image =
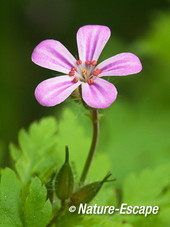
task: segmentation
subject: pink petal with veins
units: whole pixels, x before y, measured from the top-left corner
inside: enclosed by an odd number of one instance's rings
[[[82,86],[82,95],[83,99],[87,104],[88,105],[94,108],[100,109],[109,107],[115,100],[117,96],[117,91],[114,85],[100,78],[97,78],[93,81],[95,82],[91,85],[90,85],[87,83],[83,83]]]
[[[76,66],[76,60],[68,50],[67,50],[65,46],[60,43],[59,41],[53,40],[44,40],[46,41],[42,41],[39,45],[38,44],[35,48],[32,54],[32,61],[36,64],[42,67],[57,71],[68,74],[71,69],[75,64]]]
[[[59,76],[49,79],[48,79],[42,82],[36,87],[35,92],[35,96],[37,100],[41,105],[46,106],[54,106],[61,103],[62,102],[82,83],[80,82],[75,83],[74,84],[73,79],[68,76]]]
[[[96,60],[97,61],[101,53],[109,38],[111,33],[109,28],[107,26],[93,25],[87,25],[80,28],[77,33],[77,41],[79,56],[79,60],[80,58],[83,62],[88,61]]]
[[[120,53],[122,54],[118,54],[110,58],[109,58],[97,65],[97,68],[101,69],[101,74],[99,74],[99,77],[108,76],[125,76],[127,75],[139,73],[142,69],[142,66],[140,61],[138,57],[135,55],[131,53]]]

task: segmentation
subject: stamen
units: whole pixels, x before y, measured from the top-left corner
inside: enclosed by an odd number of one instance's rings
[[[87,64],[85,65],[90,65],[92,63],[89,61],[84,62]]]
[[[75,72],[71,70],[69,73],[69,76],[74,76],[75,74]]]
[[[88,84],[91,85],[94,83],[93,79],[88,79]]]
[[[94,75],[92,76],[97,76],[101,73],[101,69],[98,69],[98,67],[95,71],[94,70],[92,74]]]
[[[74,83],[77,83],[78,82],[78,78],[76,76],[73,80]]]
[[[91,63],[91,65],[95,66],[97,63],[97,61],[93,60]]]
[[[71,71],[75,71],[76,69],[76,67],[72,67],[71,70]]]
[[[78,60],[76,61],[77,65],[83,64],[82,63],[82,61],[80,60]]]

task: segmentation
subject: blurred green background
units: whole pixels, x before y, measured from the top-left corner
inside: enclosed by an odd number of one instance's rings
[[[154,167],[160,164],[165,164],[169,162],[170,154],[170,55],[170,6],[168,0],[125,0],[99,1],[57,0],[20,0],[10,1],[1,0],[1,37],[0,35],[1,50],[0,63],[1,61],[0,87],[0,166],[3,167],[11,163],[9,155],[8,146],[10,141],[17,142],[17,134],[19,129],[23,127],[27,128],[32,121],[40,119],[41,117],[50,115],[59,116],[66,105],[72,107],[73,101],[69,99],[64,103],[54,108],[45,108],[40,106],[34,98],[34,90],[38,83],[45,79],[56,75],[58,73],[38,67],[31,62],[31,55],[34,47],[43,40],[48,39],[55,39],[60,41],[70,50],[73,55],[77,55],[76,38],[76,33],[79,27],[88,24],[99,24],[109,26],[112,32],[112,35],[102,54],[100,61],[121,52],[131,52],[135,54],[140,58],[144,68],[140,74],[126,77],[113,77],[108,80],[113,82],[118,90],[118,97],[115,103],[109,108],[103,112],[105,116],[101,121],[101,131],[99,144],[100,150],[108,150],[113,164],[114,175],[117,177],[125,175],[125,171],[129,172],[138,171],[146,167]],[[82,109],[75,109],[75,116],[84,114]],[[91,128],[87,125],[87,133]]]

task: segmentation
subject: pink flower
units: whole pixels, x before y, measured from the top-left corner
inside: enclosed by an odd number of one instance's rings
[[[97,65],[97,61],[102,51],[110,36],[110,30],[107,26],[92,25],[88,25],[80,28],[77,33],[77,41],[79,57],[80,60],[76,60],[73,56],[59,41],[51,40],[47,40],[43,41],[37,46],[35,48],[32,55],[32,61],[37,65],[66,74],[45,80],[38,85],[35,91],[35,97],[40,104],[44,106],[54,106],[64,101],[77,87],[81,85],[82,93],[82,97],[88,106],[95,108],[107,108],[114,102],[117,96],[117,91],[114,85],[103,79],[100,77],[109,76],[123,76],[137,73],[141,71],[142,67],[141,63],[138,57],[131,53],[122,53],[109,58]]]

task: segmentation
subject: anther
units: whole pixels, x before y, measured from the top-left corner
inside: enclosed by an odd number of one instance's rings
[[[101,69],[97,68],[96,70],[98,73],[99,75],[101,73]]]
[[[98,74],[99,74],[97,70],[95,71],[93,71],[93,76],[98,76]]]
[[[75,72],[71,70],[69,73],[69,76],[74,76],[75,74]]]
[[[95,66],[97,63],[97,61],[93,60],[91,63],[91,65]]]
[[[78,82],[78,78],[76,77],[74,77],[73,82],[76,83]]]
[[[78,60],[76,61],[77,65],[83,64],[82,63],[82,61],[80,60]]]
[[[87,64],[85,65],[90,65],[92,63],[89,61],[84,62]]]
[[[94,83],[93,79],[88,79],[88,84],[91,85]]]
[[[76,67],[72,67],[71,70],[71,71],[75,71],[76,69]]]

